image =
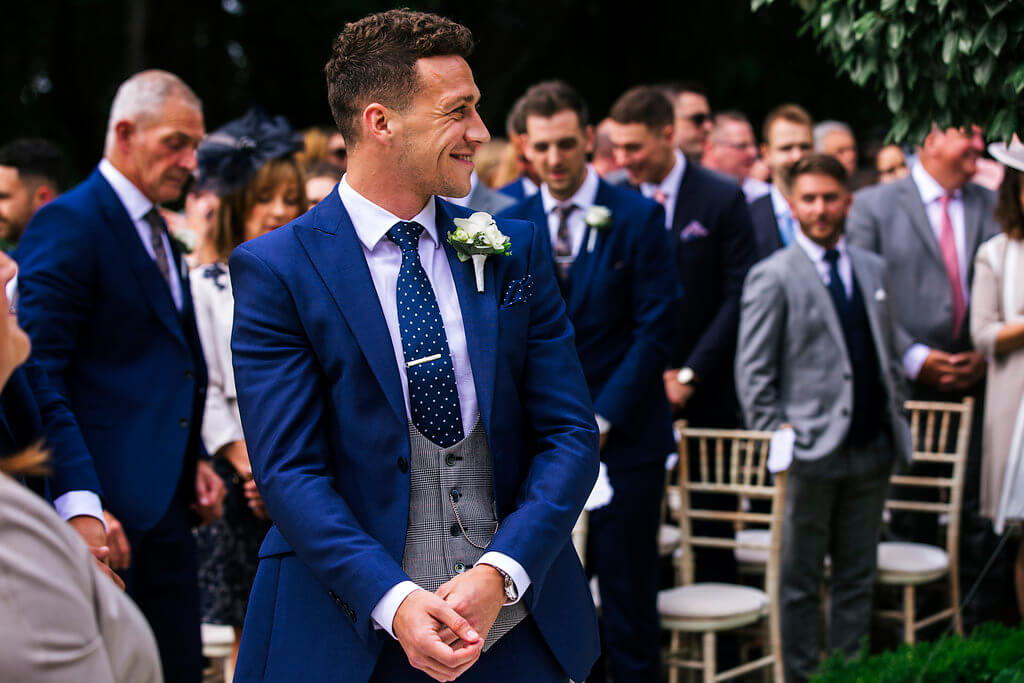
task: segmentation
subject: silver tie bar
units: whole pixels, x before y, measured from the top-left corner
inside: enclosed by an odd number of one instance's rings
[[[443,356],[439,353],[406,362],[406,367],[409,368],[425,363],[434,361],[439,359]]]

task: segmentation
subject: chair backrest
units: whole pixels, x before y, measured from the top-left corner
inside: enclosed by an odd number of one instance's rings
[[[958,403],[947,402],[907,401],[904,408],[909,412],[914,464],[929,463],[922,471],[911,474],[896,474],[891,477],[891,487],[886,504],[886,509],[909,511],[940,516],[947,515],[947,552],[955,557],[958,550],[964,477],[972,424],[973,400],[969,397]],[[922,501],[922,489],[934,489],[938,491],[937,501],[933,495]]]
[[[743,547],[731,532],[720,537],[694,536],[691,522],[699,520],[767,525],[771,534],[771,544],[766,572],[766,590],[772,597],[777,591],[777,574],[786,473],[771,475],[766,468],[772,432],[695,428],[689,428],[683,420],[675,424],[680,435],[676,473],[667,486],[666,496],[679,496],[678,514],[682,551],[680,578],[684,585],[694,582],[694,547],[732,548]],[[768,512],[723,509],[701,507],[717,497],[764,499],[770,502]],[[703,494],[695,498],[694,493]]]

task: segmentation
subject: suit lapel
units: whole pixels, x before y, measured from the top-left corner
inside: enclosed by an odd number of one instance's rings
[[[172,334],[188,347],[182,328],[181,321],[169,288],[156,265],[143,245],[137,230],[121,201],[103,176],[96,170],[93,175],[96,185],[96,193],[102,211],[120,249],[119,255],[125,265],[134,275],[145,298],[159,318]],[[185,283],[186,278],[181,278],[183,296],[187,291]]]
[[[438,237],[446,253],[458,296],[480,414],[486,431],[489,435],[493,408],[498,339],[497,311],[499,296],[495,264],[490,262],[503,256],[488,257],[485,273],[485,283],[484,292],[477,292],[474,270],[471,263],[460,261],[456,252],[447,242],[447,234],[456,228],[443,202],[436,200],[436,216]],[[467,432],[473,426],[465,425]]]
[[[800,270],[803,274],[798,276],[796,280],[808,283],[815,305],[822,311],[826,326],[848,358],[849,354],[835,305],[814,264],[801,247],[794,242],[788,249],[794,253],[795,268]]]
[[[863,300],[871,331],[872,337],[885,386],[891,396],[892,388],[889,383],[889,347],[885,344],[878,318],[878,305],[875,297],[877,292],[881,291],[880,284],[873,280],[854,254],[852,249],[848,249],[848,254],[857,285]]]
[[[569,274],[570,284],[570,296],[567,306],[567,311],[570,318],[575,316],[584,302],[590,289],[597,263],[601,261],[601,254],[608,236],[600,234],[606,231],[597,231],[595,238],[595,250],[591,254],[587,249],[591,234],[595,229],[588,225],[585,229],[579,251]],[[594,204],[612,209],[607,183],[600,179]],[[613,225],[608,228],[614,230],[615,214],[613,210],[612,215]]]
[[[965,260],[967,267],[967,276],[966,283],[973,282],[973,268],[974,260],[973,256],[976,252],[979,245],[982,221],[982,203],[972,184],[968,183],[963,189],[964,217],[964,244],[968,256]]]
[[[900,191],[904,196],[903,201],[899,204],[906,209],[910,215],[911,224],[929,252],[944,269],[943,262],[938,243],[929,221],[924,203],[912,178],[909,177],[901,181]]]
[[[312,227],[296,227],[296,232],[316,270],[324,282],[345,319],[371,369],[396,416],[404,425],[407,421],[404,398],[390,334],[360,243],[350,219],[335,190],[314,209]]]

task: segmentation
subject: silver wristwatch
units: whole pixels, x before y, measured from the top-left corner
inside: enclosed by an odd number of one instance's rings
[[[519,596],[517,588],[511,576],[500,568],[496,567],[493,565],[488,565],[493,567],[502,577],[504,582],[504,591],[506,599],[506,604],[514,603],[518,600]]]

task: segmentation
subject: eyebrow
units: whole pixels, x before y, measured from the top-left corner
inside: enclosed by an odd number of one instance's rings
[[[458,105],[472,103],[479,100],[473,94],[467,94],[442,102],[442,108],[447,110],[455,107]]]

